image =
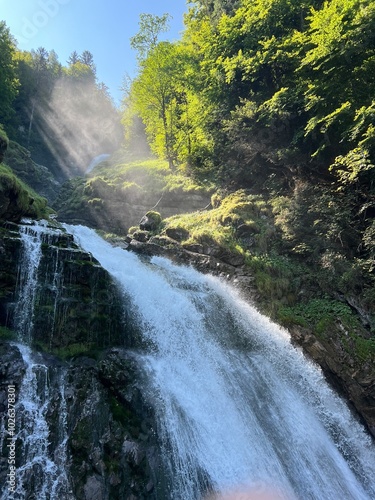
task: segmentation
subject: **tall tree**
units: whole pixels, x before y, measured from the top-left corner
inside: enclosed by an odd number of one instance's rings
[[[140,28],[137,34],[130,38],[130,43],[132,48],[138,52],[137,56],[139,60],[145,59],[149,53],[151,51],[156,47],[160,34],[169,31],[169,26],[168,22],[171,17],[167,12],[161,16],[144,13],[140,15],[139,28]]]
[[[171,105],[176,92],[175,79],[178,72],[178,68],[173,53],[175,48],[170,42],[161,42],[151,51],[146,59],[142,61],[139,76],[133,83],[131,93],[131,101],[135,110],[143,120],[146,128],[146,132],[149,138],[154,151],[168,160],[171,168],[173,168],[175,160],[173,148],[173,126],[171,116]]]
[[[89,51],[88,50],[84,50],[79,59],[79,61],[83,64],[87,66],[91,69],[94,74],[96,73],[96,66],[95,66],[93,54]]]
[[[70,55],[67,62],[70,67],[78,62],[79,62],[80,58],[78,53],[76,52],[78,51],[73,51]]]

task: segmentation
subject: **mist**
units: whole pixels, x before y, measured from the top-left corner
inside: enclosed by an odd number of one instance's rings
[[[119,112],[115,107],[104,86],[99,86],[91,79],[73,80],[62,76],[55,84],[50,98],[39,102],[37,106],[38,120],[35,121],[35,128],[40,135],[44,143],[56,161],[59,172],[59,177],[68,178],[84,174],[93,158],[102,154],[110,154],[120,146],[123,136]]]

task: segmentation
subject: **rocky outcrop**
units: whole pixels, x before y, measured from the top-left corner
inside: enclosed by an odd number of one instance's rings
[[[309,330],[301,327],[293,327],[289,329],[292,339],[297,345],[302,346],[305,352],[316,362],[321,366],[328,380],[340,394],[346,398],[358,412],[368,427],[373,436],[375,436],[375,388],[374,367],[371,361],[359,363],[354,354],[354,350],[351,352],[344,348],[341,337],[332,329],[329,341],[324,339],[320,339]]]
[[[85,179],[73,179],[62,186],[59,196],[52,208],[57,210],[59,220],[75,224],[81,224],[122,235],[126,234],[130,227],[139,225],[142,218],[153,207],[161,214],[162,219],[178,214],[200,210],[210,203],[210,195],[206,193],[194,192],[187,192],[180,190],[163,193],[147,193],[146,197],[144,192],[119,192],[112,188],[105,189],[96,194],[90,194],[91,200],[86,194]]]
[[[127,340],[127,330],[123,318],[123,299],[108,274],[91,255],[77,248],[73,241],[73,237],[57,230],[54,234],[47,234],[41,238],[41,256],[36,273],[36,286],[32,321],[34,330],[30,334],[34,345],[46,350],[63,352],[68,355],[71,351],[94,349],[124,344]],[[15,318],[16,304],[19,294],[19,285],[20,267],[31,265],[25,260],[18,225],[3,222],[0,233],[0,325],[10,328],[17,328],[17,318]],[[34,226],[30,225],[28,230],[32,233]]]
[[[68,371],[68,427],[70,431],[68,442],[72,474],[73,490],[77,498],[84,498],[88,500],[119,498],[156,499],[161,477],[161,461],[155,440],[154,421],[149,409],[145,407],[137,380],[137,366],[131,355],[124,349],[115,348],[102,353],[98,362],[88,358],[82,358],[73,362]]]
[[[49,204],[56,198],[60,187],[60,184],[53,176],[48,168],[42,165],[37,164],[32,160],[30,151],[13,141],[10,141],[4,159],[5,163],[11,168],[15,175],[32,188],[40,195],[48,199]]]

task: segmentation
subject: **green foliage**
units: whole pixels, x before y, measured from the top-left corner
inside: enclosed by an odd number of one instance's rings
[[[15,47],[15,43],[5,22],[1,20],[0,25],[0,65],[1,69],[0,76],[0,123],[10,119],[14,113],[12,105],[18,91],[19,84],[16,73],[14,61]]]
[[[5,131],[3,126],[0,123],[0,141],[2,141],[7,147],[9,144],[9,140],[7,135]]]
[[[171,17],[170,15],[166,13],[161,16],[143,13],[140,16],[139,26],[140,28],[138,33],[130,39],[131,47],[138,52],[138,56],[139,60],[143,60],[151,50],[155,48],[160,34],[169,30],[168,22]]]
[[[179,228],[184,228],[190,236],[183,242],[186,245],[197,243],[210,246],[226,248],[238,254],[245,254],[246,250],[246,245],[237,234],[236,227],[243,226],[251,233],[254,240],[254,246],[253,251],[257,251],[262,246],[264,233],[270,235],[270,222],[263,218],[267,214],[271,214],[269,208],[262,198],[257,196],[251,195],[242,190],[233,193],[222,199],[221,203],[213,209],[194,213],[174,216],[163,221],[164,225],[163,233],[168,228],[178,229]]]
[[[361,148],[356,148],[344,156],[340,156],[336,158],[334,163],[328,169],[337,177],[337,181],[339,185],[338,189],[340,190],[348,186],[353,186],[368,185],[372,179],[375,179],[375,166],[370,161],[368,151],[364,150]]]
[[[291,307],[281,307],[278,313],[278,319],[287,326],[298,325],[311,328],[317,336],[324,341],[337,338],[345,350],[349,352],[360,362],[372,359],[375,359],[375,339],[365,331],[358,318],[347,304],[328,298],[322,298],[318,299],[313,299],[305,303],[300,303]]]

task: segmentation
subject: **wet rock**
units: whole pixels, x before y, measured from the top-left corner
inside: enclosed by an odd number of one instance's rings
[[[0,415],[7,410],[7,389],[10,384],[16,386],[15,394],[18,395],[20,386],[25,372],[26,367],[24,363],[21,355],[17,347],[4,342],[0,342]]]
[[[92,476],[88,478],[86,483],[84,487],[84,496],[85,500],[103,500],[107,497],[103,488],[103,485],[99,478],[95,476]]]
[[[183,246],[183,249],[188,251],[191,252],[201,254],[205,254],[204,248],[203,245],[202,245],[198,243],[195,243],[191,244],[187,244]]]

